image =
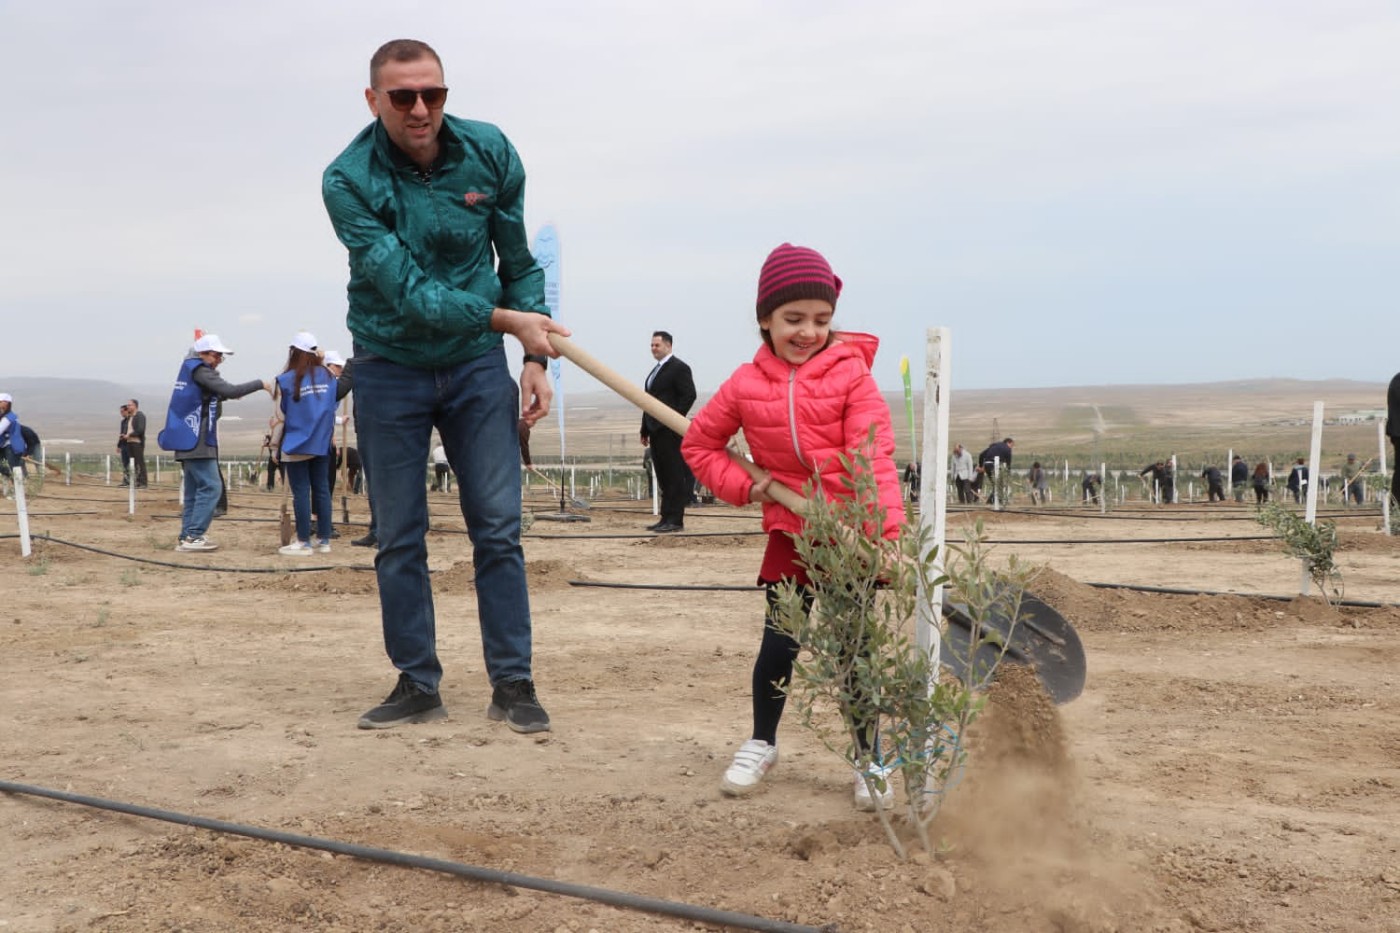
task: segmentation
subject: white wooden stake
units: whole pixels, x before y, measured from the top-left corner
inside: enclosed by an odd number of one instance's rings
[[[1378,461],[1382,483],[1386,482],[1388,474],[1386,452],[1385,422],[1381,420],[1378,424]],[[1390,509],[1390,498],[1389,483],[1379,492],[1382,505],[1383,532],[1386,536],[1391,534]]]
[[[128,514],[134,515],[136,510],[135,508],[136,498],[136,484],[134,471],[134,460],[127,458],[125,465],[127,470],[127,474],[130,478],[128,485]]]
[[[652,514],[659,517],[659,484],[653,459],[649,466],[651,474],[652,498]]]
[[[1317,400],[1313,406],[1313,418],[1309,462],[1309,480],[1307,484],[1305,514],[1305,519],[1309,525],[1315,525],[1317,508],[1317,489],[1319,484],[1316,480],[1320,463],[1324,405],[1323,401]],[[1310,578],[1305,561],[1302,561],[1301,586],[1300,593],[1308,596],[1310,589]]]
[[[32,552],[25,491],[24,470],[22,466],[17,466],[12,469],[12,474],[22,557],[29,557]]]
[[[65,452],[64,454],[65,486],[71,486],[71,457],[69,452]]]
[[[925,505],[920,514],[921,525],[930,531],[927,547],[937,549],[935,574],[940,577],[944,566],[948,478],[941,465],[948,462],[948,449],[951,343],[951,331],[946,328],[929,328],[926,332],[925,395],[923,415],[924,448],[922,452],[920,484],[920,501]],[[942,603],[942,584],[936,584],[931,593],[923,592],[920,580],[917,601],[916,637],[919,647],[928,653],[932,678],[928,689],[933,690],[940,671]],[[921,560],[928,560],[929,552],[920,555]]]
[[[110,486],[111,480],[111,455],[107,454],[105,457],[105,484]]]
[[[1101,461],[1099,474],[1100,480],[1100,507],[1101,514],[1106,514],[1106,503],[1108,498],[1106,464]]]

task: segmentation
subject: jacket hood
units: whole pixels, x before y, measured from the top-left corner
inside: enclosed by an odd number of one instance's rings
[[[867,366],[873,369],[873,361],[879,346],[879,339],[873,335],[864,333],[838,331],[833,334],[835,342],[854,347],[862,356]]]

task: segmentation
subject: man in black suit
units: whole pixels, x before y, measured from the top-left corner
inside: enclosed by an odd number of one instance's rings
[[[650,449],[660,490],[661,506],[660,521],[646,529],[659,533],[671,533],[683,530],[685,509],[693,493],[694,479],[680,452],[681,435],[671,430],[649,414],[644,413],[640,432],[641,444]],[[682,415],[687,415],[697,396],[690,367],[672,354],[673,337],[666,331],[654,331],[651,341],[651,353],[657,362],[645,382],[646,392]]]

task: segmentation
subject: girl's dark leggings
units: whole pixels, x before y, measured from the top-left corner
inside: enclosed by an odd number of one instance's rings
[[[766,608],[762,640],[752,675],[753,733],[751,737],[776,745],[776,732],[785,707],[786,695],[784,689],[791,679],[794,662],[800,649],[798,642],[778,629],[775,624],[778,596],[776,585],[768,584],[765,588]],[[862,750],[868,750],[875,744],[876,730],[872,724],[858,723],[858,741]],[[800,587],[804,611],[810,615],[814,600],[814,593],[809,587]]]

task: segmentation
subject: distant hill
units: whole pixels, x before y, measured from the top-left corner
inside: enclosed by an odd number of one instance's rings
[[[1016,462],[1038,458],[1120,459],[1129,464],[1140,458],[1195,453],[1215,459],[1226,449],[1244,450],[1247,456],[1306,451],[1314,400],[1324,401],[1329,421],[1342,414],[1384,409],[1386,384],[1344,380],[1254,379],[1224,382],[1171,385],[1075,386],[1024,389],[954,390],[950,402],[950,443],[961,442],[975,453],[994,437],[1016,437]],[[121,401],[138,398],[155,431],[163,420],[170,385],[133,385],[91,379],[0,378],[0,390],[14,395],[17,413],[47,440],[82,441],[81,445],[57,444],[49,450],[107,453],[115,444]],[[570,392],[564,397],[570,457],[640,459],[639,415],[631,405],[609,391]],[[229,453],[248,453],[258,449],[272,406],[267,396],[259,394],[228,404],[220,432]],[[1376,424],[1327,427],[1325,446],[1358,450],[1368,457],[1375,447]],[[557,417],[553,414],[533,432],[532,449],[536,458],[546,463],[559,449]],[[902,393],[885,393],[894,419],[900,460],[910,457],[910,435]],[[923,392],[914,396],[916,436],[922,444]],[[702,394],[696,410],[708,399]]]

